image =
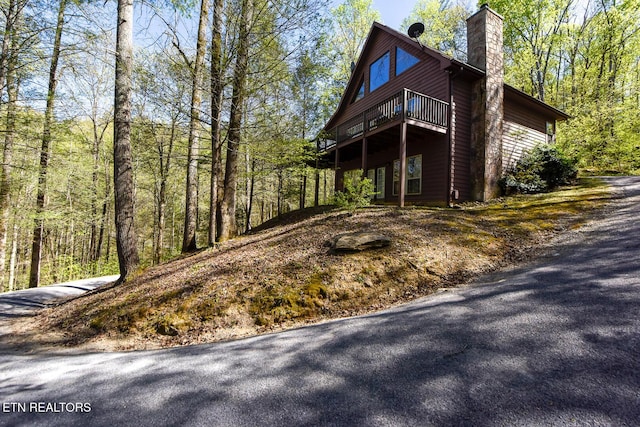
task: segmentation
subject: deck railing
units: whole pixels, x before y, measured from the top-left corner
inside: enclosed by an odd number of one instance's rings
[[[333,135],[326,135],[319,137],[315,140],[317,148],[318,151],[321,152],[329,150],[331,148],[336,145],[337,141],[336,140],[335,132],[334,131]]]
[[[406,117],[447,129],[447,123],[448,103],[414,92],[408,90],[407,99],[407,107],[405,112]]]
[[[374,131],[385,124],[397,121],[404,120],[425,124],[437,131],[446,132],[448,125],[448,103],[408,89],[404,89],[399,92],[341,124],[332,132],[332,138],[319,141],[318,145],[319,151],[324,151],[343,141],[359,137],[368,132]]]

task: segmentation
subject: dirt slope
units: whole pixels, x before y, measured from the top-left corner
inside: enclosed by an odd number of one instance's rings
[[[440,288],[458,285],[478,275],[534,256],[552,235],[577,227],[600,210],[609,197],[608,189],[586,180],[581,186],[546,195],[506,198],[487,204],[469,204],[456,209],[371,207],[354,213],[334,210],[306,217],[298,214],[295,222],[281,224],[233,241],[141,272],[125,284],[77,299],[44,311],[42,315],[18,325],[16,337],[55,346],[80,346],[97,349],[134,349],[163,347],[231,339],[322,320],[369,312],[431,293]],[[390,247],[360,253],[336,254],[331,249],[332,240],[342,233],[367,230],[381,233],[394,240]]]

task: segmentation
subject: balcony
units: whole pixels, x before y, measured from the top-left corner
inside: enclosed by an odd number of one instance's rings
[[[393,124],[404,121],[411,125],[421,127],[435,132],[445,134],[448,129],[448,103],[407,89],[403,90],[339,125],[331,131],[329,137],[318,140],[318,150],[322,152],[331,149],[337,144],[388,128]]]

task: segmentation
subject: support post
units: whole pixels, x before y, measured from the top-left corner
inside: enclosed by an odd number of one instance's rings
[[[335,191],[341,191],[342,189],[343,188],[339,188],[340,182],[339,178],[338,180],[339,172],[338,174],[339,168],[339,150],[338,145],[336,142],[335,161],[334,165],[335,177],[335,183],[334,187]]]
[[[449,89],[449,105],[447,121],[448,125],[448,140],[449,148],[448,159],[449,159],[447,191],[447,206],[452,207],[455,199],[454,195],[455,185],[456,162],[455,151],[455,112],[454,85],[454,81],[456,74],[452,72],[448,73]]]
[[[407,125],[404,119],[401,123],[401,131],[399,156],[400,160],[399,181],[399,206],[403,208],[405,204],[406,178],[407,150],[407,135]]]
[[[315,176],[315,180],[314,201],[314,205],[315,207],[319,206],[319,191],[320,179],[319,162],[320,161],[316,160]]]
[[[407,126],[406,122],[407,102],[407,89],[405,88],[402,92],[402,114],[400,126],[400,136],[399,157],[400,161],[399,180],[399,199],[398,201],[399,207],[404,207],[405,203],[406,181],[407,145]]]
[[[368,176],[366,175],[368,167],[368,161],[367,157],[368,151],[368,142],[366,137],[364,137],[362,141],[362,158],[361,165],[363,177],[364,177]]]

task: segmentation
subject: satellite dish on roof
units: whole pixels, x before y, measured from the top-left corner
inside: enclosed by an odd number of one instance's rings
[[[416,39],[420,37],[424,32],[425,28],[424,24],[418,22],[411,25],[408,30],[408,36],[414,39]]]

